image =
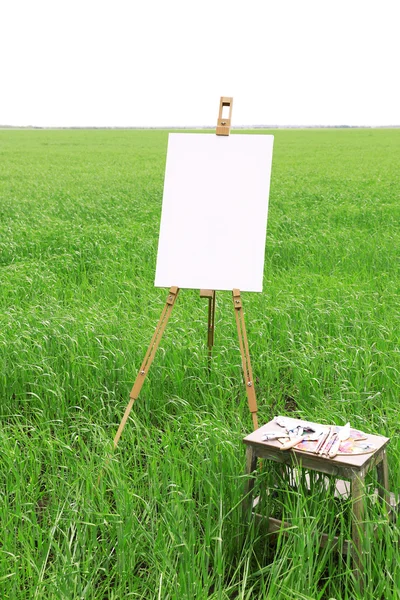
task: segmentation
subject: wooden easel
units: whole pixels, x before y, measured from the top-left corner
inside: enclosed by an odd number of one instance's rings
[[[114,439],[114,449],[117,445],[135,401],[138,397],[155,355],[175,303],[179,291],[178,287],[174,286],[170,288],[166,303],[130,394],[130,399]],[[240,289],[233,289],[232,295],[242,361],[242,365],[246,388],[249,409],[252,416],[254,430],[258,429],[257,404],[252,372],[248,342],[246,331]],[[211,369],[211,358],[214,341],[215,307],[216,294],[215,290],[201,289],[200,296],[209,300],[208,319],[208,368]],[[221,97],[216,131],[216,135],[226,136],[230,134],[233,97]],[[223,107],[229,107],[229,118],[223,117]]]

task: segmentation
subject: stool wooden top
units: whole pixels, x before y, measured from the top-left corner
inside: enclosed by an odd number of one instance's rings
[[[360,471],[368,471],[371,465],[369,463],[376,463],[390,439],[385,437],[365,433],[366,439],[361,441],[363,443],[375,445],[375,449],[372,453],[357,455],[338,455],[333,459],[328,457],[298,450],[295,447],[290,450],[280,450],[281,445],[278,440],[263,441],[262,437],[264,433],[274,431],[285,433],[285,430],[272,420],[247,436],[242,440],[245,444],[252,447],[258,456],[268,458],[280,462],[301,463],[302,466],[328,473],[336,474],[336,473],[349,470],[348,477]],[[315,425],[315,429],[327,426],[307,421],[311,426]],[[294,422],[302,423],[301,419],[290,419]]]

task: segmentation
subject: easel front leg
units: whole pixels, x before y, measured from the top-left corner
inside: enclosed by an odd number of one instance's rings
[[[174,286],[170,288],[168,297],[155,331],[136,379],[130,394],[130,400],[125,411],[124,415],[114,439],[114,448],[116,448],[134,403],[134,402],[138,397],[148,371],[153,361],[157,349],[170,316],[180,288]]]
[[[254,430],[258,429],[257,408],[257,404],[250,358],[250,356],[247,335],[245,325],[242,303],[239,289],[233,289],[233,300],[235,316],[237,327],[242,360],[242,364],[248,400],[249,409],[251,413],[253,422]]]

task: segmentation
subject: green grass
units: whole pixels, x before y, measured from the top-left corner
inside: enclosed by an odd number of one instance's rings
[[[168,132],[160,131],[0,131],[0,516],[2,539],[0,550],[0,596],[6,599],[219,599],[397,599],[400,594],[399,526],[388,525],[376,505],[368,503],[365,543],[366,592],[361,593],[348,560],[326,550],[315,551],[318,532],[349,536],[349,506],[327,501],[316,481],[310,494],[288,492],[273,469],[259,479],[274,478],[279,490],[274,508],[293,523],[293,535],[270,544],[261,524],[243,522],[240,509],[244,484],[244,450],[241,438],[251,430],[230,293],[217,293],[216,341],[210,377],[207,371],[206,321],[207,304],[196,291],[181,291],[160,348],[116,451],[112,453],[112,440],[127,404],[129,393],[168,293],[153,287]],[[392,438],[388,449],[391,485],[396,495],[400,487],[398,402],[400,382],[400,260],[400,135],[394,130],[274,131],[275,140],[263,294],[243,294],[261,423],[278,414],[293,414],[316,421],[345,423]],[[371,533],[378,523],[376,541]]]

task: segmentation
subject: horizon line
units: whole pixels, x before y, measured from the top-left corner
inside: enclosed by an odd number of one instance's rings
[[[42,130],[61,129],[65,130],[70,129],[92,129],[96,130],[101,129],[124,130],[128,129],[139,130],[144,130],[148,129],[153,130],[184,129],[206,130],[211,129],[215,130],[216,126],[204,125],[200,126],[196,125],[191,126],[189,125],[182,126],[174,125],[151,126],[151,125],[136,126],[128,125],[124,126],[102,125],[92,125],[88,126],[74,125],[67,126],[57,125],[48,126],[32,125],[11,125],[1,124],[0,129],[37,129]],[[324,125],[318,124],[308,125],[284,124],[286,125],[270,124],[255,124],[253,125],[240,125],[232,126],[230,130],[255,129],[354,129],[381,129],[400,128],[400,124],[382,125],[351,125],[347,124],[333,125]]]

